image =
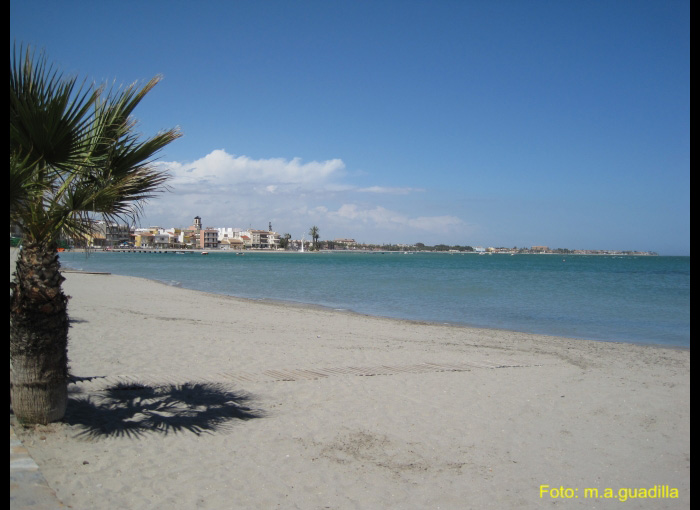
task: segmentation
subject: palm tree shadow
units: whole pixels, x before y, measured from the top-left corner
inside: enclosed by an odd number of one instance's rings
[[[101,392],[87,395],[79,393],[71,394],[67,411],[63,421],[84,429],[77,435],[94,439],[100,437],[141,437],[148,433],[163,433],[189,432],[199,435],[228,429],[238,420],[248,420],[264,417],[264,412],[250,407],[252,396],[232,391],[222,384],[206,383],[187,383],[180,385],[171,384],[159,386],[120,383]]]

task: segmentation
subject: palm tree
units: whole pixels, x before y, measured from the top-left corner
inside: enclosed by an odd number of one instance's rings
[[[181,135],[175,128],[142,140],[136,132],[132,112],[142,99],[160,81],[158,76],[141,87],[134,85],[117,90],[78,84],[75,77],[65,77],[48,64],[44,56],[35,54],[28,48],[13,51],[10,64],[10,224],[18,226],[24,236],[10,287],[10,354],[12,407],[17,418],[24,423],[46,423],[62,419],[67,403],[67,351],[68,329],[67,298],[60,287],[63,281],[57,254],[58,242],[64,237],[83,238],[91,234],[96,220],[136,220],[145,200],[164,190],[168,174],[152,165],[155,154]]]
[[[309,235],[312,237],[314,249],[318,249],[318,240],[320,236],[319,233],[319,229],[317,226],[313,226],[310,228]]]
[[[292,237],[290,233],[285,233],[280,239],[280,245],[279,243],[280,248],[286,249],[289,247],[290,241]]]

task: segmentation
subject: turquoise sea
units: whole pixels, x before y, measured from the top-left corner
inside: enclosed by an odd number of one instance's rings
[[[587,339],[690,347],[690,257],[621,256],[491,255],[431,253],[280,253],[246,252],[243,257],[230,252],[211,252],[207,257],[200,254],[95,252],[86,257],[84,253],[66,252],[60,256],[64,267],[148,278],[169,284],[214,293],[257,299],[266,299],[312,304],[378,316],[467,325]]]

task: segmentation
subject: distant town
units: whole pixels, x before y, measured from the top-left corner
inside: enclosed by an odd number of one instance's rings
[[[100,221],[96,222],[93,235],[84,240],[69,239],[62,242],[63,248],[86,248],[110,250],[230,250],[241,252],[247,250],[280,251],[344,251],[405,252],[433,252],[495,254],[631,255],[642,256],[657,256],[655,252],[647,251],[553,248],[546,246],[515,247],[492,247],[437,244],[432,246],[418,242],[414,244],[370,244],[360,243],[350,238],[338,238],[331,240],[320,240],[320,230],[317,226],[310,227],[308,234],[309,238],[293,239],[290,233],[281,234],[273,230],[270,223],[267,230],[211,227],[203,227],[201,216],[195,216],[192,225],[186,228],[164,228],[157,226],[137,228],[126,225]],[[11,245],[19,241],[20,233],[11,227]]]

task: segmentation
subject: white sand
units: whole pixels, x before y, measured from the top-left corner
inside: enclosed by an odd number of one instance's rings
[[[63,502],[75,509],[375,508],[688,508],[690,499],[690,353],[686,350],[565,339],[509,332],[424,324],[217,296],[128,277],[68,273],[64,288],[72,297],[69,310],[72,321],[69,350],[73,376],[99,378],[71,385],[74,399],[89,397],[95,404],[106,387],[121,381],[136,381],[155,389],[189,382],[222,383],[229,391],[252,398],[246,405],[259,411],[262,417],[248,420],[232,419],[210,433],[196,434],[188,430],[145,431],[127,434],[125,424],[138,422],[145,415],[137,414],[125,423],[117,402],[113,411],[80,412],[70,403],[70,423],[16,431]],[[658,485],[678,490],[679,499],[587,500],[583,489],[652,488]],[[173,424],[205,425],[210,416],[204,404],[189,410],[190,422],[172,409],[158,412]],[[570,488],[577,499],[540,498],[542,485]],[[111,434],[85,434],[92,422],[102,420],[113,429]],[[154,404],[141,392],[134,403],[140,411]]]

